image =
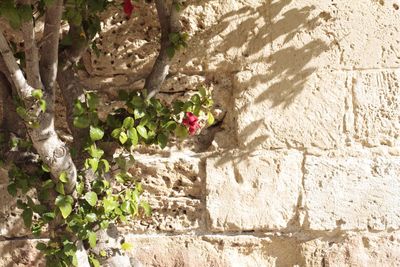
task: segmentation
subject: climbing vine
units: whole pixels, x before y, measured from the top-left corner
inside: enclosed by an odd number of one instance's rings
[[[27,136],[0,135],[0,152],[11,151],[30,156],[29,162],[10,161],[5,158],[0,159],[0,164],[8,162],[9,178],[8,193],[17,198],[17,207],[22,210],[22,220],[35,236],[49,235],[49,242],[39,242],[36,247],[45,254],[47,266],[100,266],[102,260],[112,256],[118,251],[131,249],[131,244],[122,241],[120,247],[96,249],[99,242],[99,232],[136,218],[151,216],[151,207],[142,197],[143,189],[137,178],[131,174],[130,169],[134,160],[133,151],[139,146],[158,146],[163,150],[171,139],[181,139],[199,133],[203,127],[215,123],[211,111],[213,104],[210,93],[203,85],[187,101],[175,101],[169,105],[155,97],[167,75],[171,58],[180,50],[186,47],[189,36],[180,30],[176,18],[184,6],[184,1],[175,0],[170,3],[163,0],[154,0],[161,28],[160,51],[152,70],[146,80],[143,91],[119,91],[119,99],[123,104],[104,118],[99,118],[100,99],[96,92],[81,89],[74,80],[62,80],[64,75],[71,77],[70,73],[79,63],[81,55],[89,46],[94,53],[98,52],[94,39],[101,29],[100,14],[112,5],[118,7],[128,20],[139,7],[130,0],[119,1],[105,0],[2,0],[0,4],[0,17],[5,18],[13,29],[22,29],[24,40],[23,52],[0,32],[0,52],[4,66],[0,64],[0,74],[6,76],[11,84],[0,84],[4,88],[9,87],[13,89],[13,104],[17,113],[26,126]],[[74,143],[67,146],[59,139],[54,127],[54,84],[58,82],[71,117],[70,130],[81,135],[74,136]],[[45,22],[42,44],[36,43],[34,26],[41,20]],[[61,20],[69,26],[69,30],[61,34]],[[87,264],[78,257],[78,252],[84,252]],[[76,100],[71,104],[71,92]]]
[[[197,133],[201,128],[214,122],[214,118],[210,111],[213,103],[209,93],[204,87],[199,87],[199,93],[195,94],[186,102],[176,101],[171,105],[166,105],[156,98],[147,99],[144,93],[120,91],[119,96],[124,102],[123,106],[109,114],[103,122],[98,116],[99,99],[94,92],[87,92],[83,101],[76,100],[74,112],[75,116],[74,123],[76,127],[86,129],[90,134],[83,151],[78,151],[84,155],[84,169],[79,173],[75,196],[66,194],[63,185],[68,182],[68,175],[64,172],[56,179],[51,179],[48,166],[39,163],[28,173],[14,164],[8,173],[10,180],[8,191],[11,195],[18,198],[17,205],[22,211],[23,222],[30,228],[33,234],[38,236],[57,219],[60,228],[53,232],[48,243],[38,243],[37,248],[45,254],[48,266],[77,266],[76,251],[76,240],[84,240],[90,249],[96,247],[96,232],[101,229],[107,229],[110,224],[119,224],[139,216],[151,216],[151,206],[141,198],[143,190],[141,185],[129,171],[129,167],[134,160],[132,152],[137,145],[156,145],[163,149],[171,138],[183,138]],[[119,152],[108,156],[101,147],[106,142],[116,143]],[[97,254],[91,252],[90,261],[93,266],[99,266],[98,257],[105,257],[110,251],[101,251]],[[131,245],[123,242],[120,249],[128,250]],[[27,195],[28,191],[34,194]],[[51,201],[53,195],[54,202]]]

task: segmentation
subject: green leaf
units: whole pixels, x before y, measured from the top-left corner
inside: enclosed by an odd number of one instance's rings
[[[71,262],[74,267],[78,267],[78,260],[76,252],[75,252],[72,257],[72,262]]]
[[[36,249],[38,249],[39,251],[43,251],[47,249],[47,245],[45,243],[39,242],[38,244],[37,242]]]
[[[90,260],[93,266],[94,267],[100,267],[100,264],[98,260],[92,257],[90,257]]]
[[[95,144],[93,144],[87,149],[90,156],[94,158],[100,159],[103,156],[104,152],[104,151],[98,148],[97,148]]]
[[[25,108],[24,108],[20,106],[16,108],[16,111],[19,116],[24,120],[28,120],[29,118],[28,114]]]
[[[49,173],[50,171],[50,167],[47,165],[43,163],[41,167],[43,171]]]
[[[103,208],[104,206],[105,213],[108,213],[112,211],[116,208],[118,207],[118,203],[111,197],[107,197],[109,198],[104,199],[103,204]]]
[[[102,139],[104,135],[104,131],[99,127],[90,126],[90,137],[92,141],[97,141]]]
[[[190,101],[186,101],[188,102],[185,102],[182,108],[183,111],[192,111],[192,106],[193,108],[194,103]]]
[[[90,121],[88,117],[82,115],[78,117],[75,117],[73,123],[76,128],[81,128],[81,129],[89,127],[90,123]]]
[[[188,136],[189,132],[188,134],[188,129],[185,127],[181,125],[177,125],[176,129],[175,130],[175,135],[180,138],[184,138]]]
[[[66,172],[64,171],[60,174],[59,179],[60,181],[64,183],[67,183],[68,181],[68,177]]]
[[[46,112],[47,106],[47,104],[45,100],[41,99],[40,101],[39,99],[39,104],[40,108],[43,113]]]
[[[71,196],[66,196],[60,195],[56,198],[55,203],[55,205],[59,208],[64,219],[65,219],[71,214],[72,210],[72,206],[73,200]]]
[[[201,100],[199,95],[197,94],[196,94],[191,97],[191,101],[196,105],[200,105]]]
[[[143,209],[145,213],[146,216],[151,216],[152,212],[152,210],[148,202],[144,201],[142,201],[141,200],[140,205]]]
[[[67,203],[63,204],[65,205],[59,206],[59,208],[64,219],[65,219],[69,216],[72,211],[72,205],[69,203]]]
[[[133,127],[134,125],[134,119],[132,117],[129,117],[125,118],[123,122],[123,126],[125,129],[129,129]]]
[[[106,251],[105,250],[101,250],[99,254],[103,257],[106,257],[107,255]]]
[[[87,213],[85,217],[87,221],[91,223],[96,221],[97,219],[97,215],[94,213]]]
[[[54,187],[54,182],[50,179],[46,180],[44,183],[43,181],[42,188],[45,189],[49,189]]]
[[[122,244],[121,245],[121,249],[125,251],[128,251],[132,249],[133,247],[133,245],[131,243],[125,242]]]
[[[111,134],[112,137],[116,139],[118,139],[122,130],[121,128],[117,128],[113,130]]]
[[[89,109],[89,110],[93,111],[97,108],[99,103],[99,99],[97,95],[94,93],[87,93],[86,96],[87,101]],[[78,25],[81,23],[77,24]]]
[[[74,105],[73,112],[74,116],[79,116],[81,115],[85,112],[84,108],[82,104],[82,102],[78,101],[76,101]]]
[[[130,201],[124,201],[121,205],[121,210],[124,212],[129,213],[130,211]]]
[[[83,192],[84,188],[84,184],[83,182],[79,182],[78,184],[77,182],[76,189],[78,194],[81,195]]]
[[[110,164],[109,163],[106,159],[102,159],[100,162],[103,167],[103,171],[106,173],[109,172],[110,168]]]
[[[170,59],[172,59],[174,57],[175,53],[175,48],[174,46],[170,46],[168,47],[167,48],[167,54]]]
[[[94,192],[87,192],[84,197],[87,202],[92,206],[95,206],[97,202],[98,198],[97,194]]]
[[[30,228],[32,224],[32,219],[33,213],[32,209],[28,208],[25,208],[22,214],[22,216],[24,223],[27,228]]]
[[[92,231],[88,231],[87,234],[88,241],[91,248],[95,248],[96,246],[97,239],[96,234],[96,233]]]
[[[44,217],[42,218],[46,220],[44,221],[50,221],[54,219],[55,217],[55,213],[53,212],[46,212],[48,213],[43,213],[42,217]]]
[[[118,92],[118,96],[119,100],[123,101],[127,101],[129,99],[129,95],[127,91],[125,90],[119,90]]]
[[[127,131],[127,135],[133,145],[137,145],[138,143],[138,136],[137,132],[135,128],[131,128]]]
[[[145,127],[141,125],[139,125],[136,127],[138,134],[139,132],[140,137],[141,136],[145,139],[149,138],[148,137],[147,131]]]
[[[96,247],[96,243],[97,239],[96,234],[95,232],[89,231],[88,236],[88,241],[91,248],[95,248]]]
[[[178,101],[174,101],[173,104],[173,109],[175,114],[177,114],[181,112],[182,110],[183,112],[183,108],[184,104],[182,101],[176,100]]]
[[[159,145],[162,149],[166,147],[168,141],[168,137],[164,134],[162,133],[157,136],[157,140]]]
[[[100,224],[101,229],[105,230],[106,229],[107,229],[109,225],[109,221],[101,221]]]
[[[119,136],[119,140],[121,143],[122,144],[126,143],[126,142],[128,139],[127,134],[125,132],[121,132]]]
[[[98,168],[99,160],[100,159],[95,158],[91,158],[87,160],[89,165],[94,173],[95,172],[96,172]]]
[[[56,186],[56,191],[61,194],[64,195],[65,195],[65,192],[63,183],[57,183]]]
[[[200,86],[199,89],[199,93],[203,98],[206,97],[207,93],[207,92],[204,86]]]
[[[43,98],[43,91],[39,89],[35,89],[37,90],[33,90],[32,93],[32,97],[33,97],[38,100]]]
[[[149,122],[149,116],[144,116],[140,121],[139,125],[144,126]]]
[[[12,182],[7,186],[7,190],[10,195],[14,197],[17,195],[17,188],[15,183],[13,182]]]
[[[135,95],[137,96],[133,96],[130,102],[135,108],[141,108],[145,106],[144,99],[142,97]]]
[[[210,111],[209,113],[208,111],[207,118],[208,125],[212,125],[213,124],[215,120],[213,115]]]
[[[137,109],[135,109],[134,112],[134,117],[135,119],[139,119],[145,116],[146,114],[143,110]]]
[[[175,129],[177,125],[178,124],[174,121],[173,120],[169,121],[162,126],[164,128],[170,131],[175,130]]]

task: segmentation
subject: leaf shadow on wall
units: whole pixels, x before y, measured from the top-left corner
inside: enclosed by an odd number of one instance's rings
[[[257,7],[245,7],[228,13],[222,17],[218,23],[207,30],[193,37],[188,47],[194,47],[194,51],[186,51],[186,60],[180,63],[183,67],[190,61],[205,65],[205,69],[211,65],[212,71],[220,75],[230,75],[233,79],[238,72],[248,71],[252,74],[242,80],[234,80],[233,98],[242,98],[241,106],[236,106],[233,113],[238,114],[247,111],[256,109],[257,105],[264,104],[270,108],[279,108],[284,109],[288,108],[304,89],[309,77],[318,69],[308,63],[330,49],[331,45],[320,39],[313,39],[308,42],[297,41],[299,35],[303,32],[312,32],[328,20],[324,12],[318,13],[315,6],[310,6],[299,8],[294,8],[284,11],[285,7],[295,1],[289,0],[281,0],[279,1],[270,1]],[[240,147],[243,154],[250,154],[261,144],[267,140],[268,136],[262,135],[250,140],[246,140],[246,144],[236,143],[233,147]],[[250,123],[237,133],[245,140],[260,127],[267,127],[263,118]],[[256,95],[248,89],[260,87],[262,92]],[[204,48],[209,49],[205,54]],[[223,60],[218,61],[221,56]],[[266,115],[269,110],[265,110]]]

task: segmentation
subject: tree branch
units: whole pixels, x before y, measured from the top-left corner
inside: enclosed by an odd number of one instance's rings
[[[40,77],[39,66],[39,61],[38,50],[35,38],[35,34],[33,22],[33,19],[30,19],[22,24],[21,29],[23,34],[25,55],[26,61],[26,70],[28,84],[37,89],[41,88],[42,84]],[[31,0],[21,0],[20,3],[24,5],[31,5]]]
[[[82,55],[86,52],[88,45],[87,40],[82,38],[80,33],[84,30],[80,27],[72,25],[70,26],[69,35],[73,41],[71,46],[60,53],[57,81],[61,91],[67,111],[67,122],[72,133],[74,142],[73,147],[78,151],[82,151],[85,141],[88,137],[88,133],[87,129],[80,129],[73,126],[73,115],[74,101],[82,96],[84,92],[83,88],[75,71],[74,70],[74,66],[80,59]],[[82,164],[81,159],[78,159],[78,168],[80,168]]]
[[[62,172],[66,172],[68,176],[69,180],[65,187],[66,193],[71,194],[74,190],[77,178],[77,171],[69,152],[66,146],[59,138],[55,130],[54,123],[54,116],[53,112],[40,112],[40,108],[36,107],[31,96],[34,89],[33,87],[29,86],[12,53],[6,40],[1,30],[0,35],[0,52],[7,67],[16,90],[26,107],[32,110],[34,114],[39,114],[37,118],[40,126],[36,128],[27,127],[33,145],[36,150],[45,164],[49,166],[54,179],[58,182],[58,178]]]
[[[144,88],[146,89],[148,94],[147,99],[151,98],[159,92],[164,81],[169,72],[170,64],[171,60],[168,55],[167,50],[171,43],[169,39],[170,32],[180,32],[179,11],[175,7],[175,1],[173,1],[169,10],[165,0],[155,0],[156,7],[161,30],[161,47],[157,58],[149,75],[146,79]]]
[[[45,40],[42,45],[40,49],[41,58],[40,61],[40,72],[41,76],[46,92],[54,98],[55,80],[56,82],[58,63],[58,54],[60,31],[61,20],[63,8],[63,0],[55,0],[52,5],[47,8],[45,15],[45,22],[43,40]]]

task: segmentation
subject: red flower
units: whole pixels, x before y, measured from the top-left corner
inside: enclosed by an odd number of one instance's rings
[[[129,19],[133,11],[135,6],[131,3],[131,0],[124,0],[124,3],[123,8],[124,12]]]
[[[190,112],[186,112],[186,116],[185,117],[182,121],[182,124],[187,127],[190,135],[194,135],[196,131],[200,128],[200,125],[198,123],[198,117],[194,115],[194,114]]]

